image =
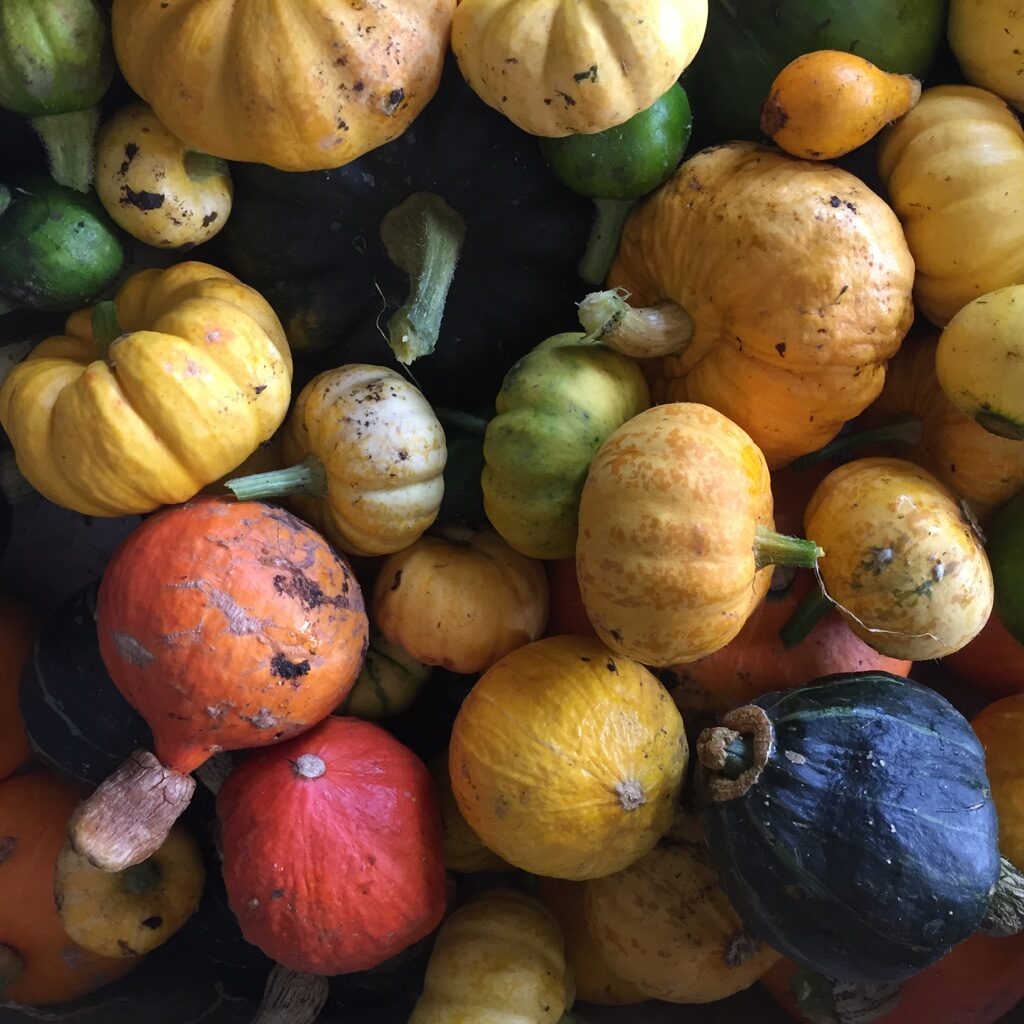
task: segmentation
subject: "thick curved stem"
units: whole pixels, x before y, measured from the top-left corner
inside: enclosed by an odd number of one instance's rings
[[[980,930],[988,935],[996,937],[1007,937],[1024,931],[1024,875],[1011,863],[1005,857],[1001,857],[1000,874],[996,887],[990,900],[989,907]]]
[[[91,323],[95,343],[102,357],[105,361],[109,359],[109,348],[122,332],[117,317],[114,301],[108,300],[96,304],[92,310]]]
[[[697,738],[696,749],[698,765],[698,789],[706,797],[717,802],[732,800],[742,796],[756,783],[771,757],[775,739],[774,727],[766,712],[759,705],[751,704],[735,708],[722,717],[720,725],[703,730]]]
[[[610,266],[617,250],[622,231],[631,209],[636,205],[637,199],[595,199],[595,214],[586,248],[578,266],[579,277],[587,284],[600,285],[604,283]]]
[[[647,308],[635,309],[628,304],[625,293],[616,289],[589,293],[578,306],[578,319],[590,337],[621,353],[638,358],[650,358],[681,353],[687,346],[693,335],[693,322],[685,309],[670,300]]]
[[[758,525],[754,545],[755,566],[758,570],[770,565],[794,566],[800,568],[815,568],[818,560],[826,552],[813,541],[784,535]]]
[[[902,987],[896,983],[873,985],[855,985],[835,981],[805,968],[799,968],[791,979],[790,988],[797,1001],[802,1015],[813,1024],[868,1024],[891,1013],[899,1002]]]
[[[779,632],[779,636],[785,649],[789,650],[799,645],[822,620],[828,614],[834,609],[834,604],[818,587],[805,598]]]
[[[327,977],[294,971],[279,964],[273,968],[268,976],[261,1004],[251,1024],[314,1024],[325,1004],[329,994],[329,986]]]
[[[816,451],[794,460],[789,468],[796,471],[806,470],[817,464],[846,454],[871,444],[899,442],[914,447],[920,444],[923,434],[922,420],[918,417],[912,417],[882,426],[853,432],[840,437]]]
[[[388,322],[389,343],[399,362],[408,365],[433,351],[437,343],[446,300],[464,240],[466,227],[463,218],[439,196],[426,192],[414,194],[386,214],[381,223],[380,236],[391,261],[410,276],[410,291],[407,300]]]
[[[88,110],[39,116],[32,119],[31,124],[43,141],[48,157],[52,177],[58,184],[84,192],[89,192],[93,181],[95,136],[99,118],[99,109],[93,108]]]
[[[322,462],[316,455],[311,455],[300,464],[280,470],[246,476],[227,481],[225,485],[239,501],[262,500],[299,494],[305,494],[316,497],[325,497],[327,493],[327,474]]]

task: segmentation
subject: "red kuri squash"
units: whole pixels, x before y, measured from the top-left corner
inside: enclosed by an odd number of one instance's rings
[[[980,633],[969,644],[944,658],[944,663],[979,693],[992,700],[1024,692],[1024,646],[1012,636],[994,611]]]

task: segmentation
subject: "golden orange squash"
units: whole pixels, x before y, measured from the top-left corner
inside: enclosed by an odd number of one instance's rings
[[[1001,699],[989,705],[973,718],[972,725],[985,749],[987,771],[999,820],[999,851],[1020,870],[1024,870],[1024,743],[1024,694],[1016,694]]]
[[[875,399],[883,386],[886,361],[895,354],[912,321],[914,265],[898,220],[890,208],[853,175],[827,164],[797,160],[767,147],[737,142],[706,149],[683,163],[673,176],[630,214],[607,283],[628,292],[630,307],[620,300],[581,306],[581,320],[588,331],[601,331],[604,343],[634,355],[656,356],[648,370],[655,401],[691,401],[717,408],[749,434],[774,469],[822,446]]]
[[[575,880],[598,877],[625,867],[648,851],[669,826],[689,756],[682,719],[664,686],[643,666],[614,654],[595,638],[563,636],[543,639],[512,652],[487,671],[473,687],[456,717],[449,748],[449,766],[453,791],[463,816],[487,847],[513,865],[535,874]]]
[[[112,34],[118,65],[134,91],[151,105],[162,122],[192,149],[231,160],[264,163],[291,172],[338,167],[401,135],[436,92],[447,47],[455,0],[428,0],[371,5],[340,0],[280,0],[274,3],[236,3],[232,0],[175,0],[159,3],[142,0],[115,0],[112,10]]]

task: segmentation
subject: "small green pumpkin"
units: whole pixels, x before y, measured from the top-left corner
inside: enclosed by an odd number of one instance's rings
[[[488,424],[484,444],[485,467],[482,476],[486,516],[508,545],[530,557],[549,560],[574,556],[580,495],[593,455],[615,429],[650,406],[649,389],[637,362],[579,333],[564,333],[548,338],[509,369],[496,401],[497,416]]]
[[[374,629],[371,635],[363,666],[354,686],[338,710],[338,714],[351,715],[368,721],[377,721],[403,712],[414,702],[432,672],[432,667],[419,662],[398,645],[390,642]]]

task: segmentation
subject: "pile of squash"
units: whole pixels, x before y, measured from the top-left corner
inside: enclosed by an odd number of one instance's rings
[[[32,537],[34,512],[126,524],[89,583],[45,604],[0,595],[0,1000],[13,1014],[121,988],[145,960],[159,965],[168,1005],[198,963],[259,1023],[371,1019],[430,1024],[661,1020],[653,1003],[717,1004],[725,1022],[756,982],[793,1018],[814,1023],[994,1024],[1024,998],[1024,135],[1024,22],[1008,0],[835,3],[716,0],[430,0],[418,3],[6,0],[0,8],[0,550]]]

